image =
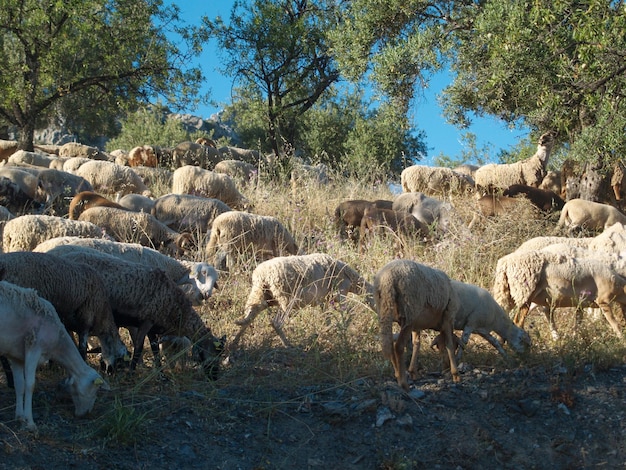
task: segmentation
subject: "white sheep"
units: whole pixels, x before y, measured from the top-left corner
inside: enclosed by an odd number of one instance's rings
[[[258,167],[250,163],[244,161],[229,159],[218,162],[212,171],[229,175],[232,178],[242,184],[250,183],[258,174]]]
[[[424,329],[434,329],[441,332],[442,340],[448,355],[452,377],[455,382],[460,381],[456,360],[453,327],[454,317],[460,305],[459,297],[452,286],[449,278],[444,272],[410,260],[402,259],[389,262],[378,271],[374,278],[374,296],[378,315],[383,356],[392,362],[398,384],[405,390],[409,388],[406,376],[406,365],[403,358],[406,345],[411,335],[415,344],[420,331]],[[394,321],[400,325],[400,332],[394,341],[393,328]],[[414,368],[409,371],[415,373],[416,357],[411,360]]]
[[[487,290],[475,285],[451,279],[451,286],[459,297],[460,305],[455,315],[453,325],[455,330],[463,330],[460,340],[460,347],[456,357],[460,361],[463,350],[467,344],[472,333],[478,334],[486,340],[506,359],[509,359],[502,344],[491,332],[495,332],[503,341],[508,343],[516,353],[525,353],[531,345],[530,335],[521,328],[515,325],[508,315]],[[416,370],[417,363],[414,357],[416,354],[414,350],[409,371]],[[432,343],[439,345],[441,338],[437,337]]]
[[[343,262],[323,253],[314,253],[309,255],[277,257],[259,264],[252,274],[252,286],[246,302],[244,317],[235,321],[241,327],[231,344],[231,350],[235,349],[245,331],[260,312],[272,306],[278,306],[278,311],[270,322],[285,346],[290,346],[282,328],[290,313],[294,310],[332,300],[340,301],[350,292],[359,295],[366,295],[368,304],[373,307],[371,295],[372,288],[359,273]]]
[[[64,236],[75,236],[91,238],[102,238],[107,236],[104,230],[100,227],[90,222],[70,220],[55,216],[43,215],[35,215],[27,214],[8,221],[5,225],[3,233],[3,245],[2,247],[4,252],[24,251],[31,251],[38,245],[44,241],[52,238]]]
[[[51,360],[64,367],[70,376],[67,384],[74,404],[76,416],[83,416],[91,411],[95,402],[97,391],[101,388],[108,390],[108,385],[96,371],[87,365],[80,355],[73,341],[60,320],[53,306],[47,301],[38,296],[35,290],[23,288],[5,281],[0,281],[0,354],[7,358],[11,366],[13,376],[16,399],[16,407],[15,418],[31,430],[36,430],[32,412],[33,391],[35,386],[37,366]]]
[[[540,136],[536,152],[533,156],[520,161],[508,164],[490,164],[484,165],[477,169],[474,176],[476,187],[485,192],[490,193],[497,189],[505,189],[515,184],[519,184],[538,187],[546,176],[548,160],[554,144],[554,138],[552,132],[548,132]]]
[[[116,202],[121,206],[128,210],[136,212],[140,212],[151,213],[154,206],[155,201],[156,200],[150,197],[138,194],[130,193],[132,194],[127,194],[122,197]]]
[[[82,165],[93,160],[86,157],[71,157],[69,158],[63,158],[63,165],[62,170],[67,172],[74,173]]]
[[[572,199],[567,201],[561,212],[559,220],[557,224],[558,229],[567,228],[570,233],[577,229],[584,229],[594,231],[601,231],[616,223],[626,224],[626,216],[615,207],[610,205],[581,199]]]
[[[129,167],[119,165],[109,161],[94,160],[81,164],[77,169],[73,171],[74,174],[82,177],[91,183],[94,191],[110,194],[115,194],[122,195],[132,193],[137,193],[149,196],[151,195],[151,191],[144,183],[140,176]]]
[[[302,163],[295,163],[290,175],[290,179],[293,197],[297,197],[299,191],[306,187],[319,188],[329,183],[328,168],[325,164],[321,163],[314,165],[310,165]]]
[[[218,280],[218,273],[212,266],[205,262],[195,262],[175,259],[149,247],[134,243],[126,243],[102,239],[73,237],[59,237],[45,241],[32,250],[38,252],[47,252],[60,245],[70,245],[87,247],[128,261],[142,264],[146,266],[163,270],[169,278],[183,290],[194,305],[199,305],[201,301],[210,298]]]
[[[0,168],[0,177],[6,177],[15,183],[28,197],[37,202],[42,203],[46,201],[46,195],[43,190],[39,185],[39,180],[37,175],[30,172],[25,168],[11,167],[5,167]]]
[[[20,215],[35,210],[40,210],[43,206],[42,204],[35,201],[24,192],[21,187],[10,179],[4,176],[0,176],[0,204],[3,209],[11,213]],[[9,220],[5,218],[1,220]]]
[[[514,322],[521,327],[533,303],[543,307],[551,328],[553,337],[558,337],[552,309],[563,307],[572,307],[577,309],[577,316],[580,309],[588,307],[600,307],[617,336],[623,337],[619,324],[613,314],[612,306],[617,303],[622,311],[626,303],[626,280],[624,266],[615,255],[609,260],[610,254],[598,257],[596,252],[586,257],[581,258],[544,251],[515,252],[499,259],[497,263],[494,283],[492,291],[496,301],[506,309],[518,308]]]
[[[109,299],[117,325],[130,329],[134,348],[131,363],[131,369],[135,368],[142,355],[145,336],[149,337],[157,366],[160,362],[157,340],[158,335],[186,336],[196,344],[198,355],[207,373],[214,377],[217,372],[219,357],[223,352],[225,338],[217,339],[193,308],[189,300],[182,291],[162,270],[148,267],[139,263],[133,263],[87,247],[67,245],[60,245],[47,252],[76,262],[88,264],[98,271],[108,287]]]
[[[182,231],[207,233],[210,229],[216,217],[225,212],[231,211],[230,207],[219,199],[196,196],[185,194],[167,194],[156,199],[151,213],[161,222],[175,230]]]
[[[62,145],[59,149],[59,156],[63,158],[69,158],[78,157],[87,158],[95,160],[108,160],[109,157],[103,152],[101,152],[98,148],[74,142],[69,142]]]
[[[79,192],[86,191],[93,191],[93,186],[83,177],[61,170],[50,168],[38,170],[37,175],[39,182],[39,186],[45,195],[47,205],[53,204],[59,198],[70,199]]]
[[[214,219],[212,226],[209,241],[206,247],[206,254],[209,260],[213,260],[213,265],[221,269],[227,266],[232,266],[237,256],[242,254],[251,255],[261,259],[288,254],[295,255],[298,251],[298,247],[293,236],[277,218],[269,216],[264,216],[236,211],[230,211],[221,214]]]
[[[78,220],[92,223],[104,229],[108,235],[121,242],[136,243],[156,249],[170,255],[177,255],[190,248],[193,242],[190,233],[180,233],[171,229],[150,214],[129,211],[113,207],[95,206],[85,210],[79,215]]]
[[[426,196],[423,192],[408,192],[400,194],[395,197],[392,205],[392,209],[410,214],[426,225],[441,233],[448,231],[453,219],[458,218],[453,207],[449,202],[445,202],[435,198]]]
[[[78,349],[84,360],[87,356],[87,341],[89,336],[97,336],[100,342],[104,363],[108,372],[113,372],[116,361],[126,359],[128,352],[120,337],[108,299],[107,289],[100,275],[92,267],[79,264],[45,253],[21,252],[0,254],[0,272],[4,272],[4,280],[20,286],[36,289],[40,296],[52,303],[61,320],[68,330],[76,332],[78,336]]]
[[[223,159],[222,154],[214,147],[193,142],[186,141],[179,144],[172,149],[172,160],[174,168],[179,168],[186,165],[192,165],[200,168],[207,169],[213,168],[219,161]]]
[[[234,181],[230,176],[203,169],[198,166],[187,165],[176,169],[173,173],[172,184],[172,193],[177,194],[188,194],[218,199],[234,209],[244,209],[248,206],[248,201],[239,191],[236,187]]]
[[[8,164],[17,166],[22,165],[26,166],[30,165],[39,167],[48,168],[60,158],[58,156],[54,156],[37,152],[31,152],[22,150],[18,150],[9,157],[7,161]]]
[[[431,195],[436,195],[461,194],[473,189],[474,181],[471,177],[465,174],[459,173],[445,167],[433,167],[422,165],[414,165],[404,169],[401,174],[401,184],[404,192],[422,192]]]
[[[256,165],[260,162],[263,156],[259,151],[250,149],[246,149],[237,147],[229,146],[224,146],[217,149],[223,160],[227,159],[231,159],[243,161]]]

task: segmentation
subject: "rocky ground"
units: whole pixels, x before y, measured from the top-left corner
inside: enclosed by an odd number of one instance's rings
[[[565,365],[504,368],[463,364],[462,382],[454,385],[447,376],[430,372],[414,383],[409,394],[402,393],[393,381],[363,378],[344,383],[335,381],[295,387],[287,377],[297,373],[294,356],[287,349],[267,360],[264,367],[252,367],[247,377],[227,375],[215,383],[208,383],[200,376],[138,371],[139,376],[121,375],[111,378],[112,391],[102,393],[90,418],[73,418],[71,401],[55,387],[62,372],[50,370],[38,379],[34,402],[38,433],[23,432],[13,420],[14,393],[1,383],[0,437],[2,469],[168,469],[172,468],[231,469],[343,468],[348,469],[469,468],[624,468],[626,464],[626,364],[597,372],[588,367],[570,369]]]

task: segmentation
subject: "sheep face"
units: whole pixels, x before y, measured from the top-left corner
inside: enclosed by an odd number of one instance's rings
[[[106,390],[110,390],[109,385],[95,371],[82,378],[71,377],[63,384],[71,396],[75,407],[75,415],[79,417],[87,415],[93,408],[98,390],[102,389]]]
[[[516,353],[520,354],[524,354],[530,349],[531,345],[531,341],[530,337],[526,331],[521,328],[515,327],[507,339],[509,345]]]
[[[206,336],[193,345],[193,357],[202,364],[202,367],[207,376],[212,380],[216,380],[218,378],[220,363],[223,356],[224,356],[226,343],[226,337],[217,338],[208,330]]]

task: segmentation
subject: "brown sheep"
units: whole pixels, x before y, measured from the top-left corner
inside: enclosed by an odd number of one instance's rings
[[[364,200],[347,200],[340,203],[336,208],[334,212],[334,222],[339,232],[341,239],[346,239],[348,238],[354,242],[358,241],[358,233],[356,229],[360,228],[364,210],[368,206],[373,204],[376,208],[385,209],[392,209],[393,201],[383,200],[376,200],[372,201]]]
[[[503,196],[508,197],[515,197],[521,195],[525,196],[532,204],[542,211],[549,212],[562,209],[566,202],[562,198],[552,191],[538,188],[531,186],[519,184],[515,184],[510,186],[503,192]]]
[[[112,207],[125,210],[127,209],[116,203],[96,193],[89,191],[84,191],[75,195],[70,202],[69,211],[69,219],[73,220],[77,220],[82,212],[91,207],[101,206]]]
[[[158,166],[157,157],[154,147],[147,145],[142,146],[138,146],[131,149],[127,157],[127,165],[133,167],[140,166],[150,167],[154,168]]]

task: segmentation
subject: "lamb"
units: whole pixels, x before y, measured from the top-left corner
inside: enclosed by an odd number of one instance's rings
[[[521,184],[536,187],[540,185],[547,172],[547,166],[550,154],[554,145],[554,136],[550,131],[542,135],[539,139],[536,153],[532,156],[524,160],[508,164],[489,164],[482,166],[476,170],[474,178],[477,189],[491,194],[498,189],[505,189],[515,184]]]
[[[16,398],[16,419],[24,424],[28,430],[36,430],[32,409],[32,402],[37,366],[51,359],[66,369],[70,376],[67,383],[74,404],[76,416],[84,416],[92,410],[98,389],[108,390],[109,386],[96,371],[87,365],[80,355],[70,336],[62,324],[53,306],[47,301],[39,297],[35,290],[23,288],[4,281],[0,281],[0,354],[7,358],[12,368]]]
[[[103,359],[107,372],[112,372],[117,361],[127,357],[128,352],[120,337],[108,299],[107,289],[100,275],[91,267],[74,263],[46,253],[16,252],[0,254],[0,271],[5,273],[4,280],[20,286],[35,289],[40,296],[52,304],[66,328],[79,334],[78,349],[83,360],[87,358],[87,341],[89,336],[97,336],[101,345]]]
[[[342,202],[335,208],[334,215],[334,222],[342,240],[348,238],[353,241],[357,241],[359,232],[355,230],[360,228],[363,215],[365,208],[371,204],[378,208],[385,209],[392,209],[393,202],[386,200],[376,200],[372,201],[364,200],[347,200]]]
[[[225,212],[231,211],[230,207],[219,199],[209,198],[184,194],[169,194],[156,199],[151,213],[158,220],[164,224],[175,230],[183,231],[207,233],[211,228],[212,224],[216,217]]]
[[[259,313],[272,306],[278,306],[278,311],[271,321],[273,327],[285,346],[290,345],[283,331],[283,325],[293,310],[316,305],[331,299],[340,300],[350,292],[359,295],[366,295],[368,304],[373,308],[371,295],[372,289],[362,276],[347,264],[324,253],[314,253],[307,255],[277,257],[259,264],[252,274],[252,286],[246,302],[244,317],[235,321],[241,327],[231,344],[231,350],[235,350],[243,334]]]
[[[144,212],[149,214],[151,213],[155,203],[155,199],[145,196],[138,194],[128,194],[123,196],[117,201],[119,205],[128,210],[136,212]]]
[[[532,303],[545,307],[544,312],[551,326],[553,337],[558,335],[551,310],[562,307],[572,307],[578,310],[587,307],[600,307],[617,337],[624,338],[618,323],[614,316],[612,307],[616,303],[622,312],[626,302],[626,279],[623,265],[616,269],[617,256],[610,261],[604,256],[598,258],[597,256],[580,258],[544,251],[531,251],[529,252],[515,252],[499,259],[497,263],[494,283],[492,291],[496,301],[506,309],[519,309],[514,319],[516,324],[522,328]]]
[[[224,338],[218,339],[204,323],[182,291],[167,276],[162,270],[148,267],[138,263],[132,263],[87,247],[63,245],[51,249],[48,253],[63,257],[69,260],[90,265],[98,271],[108,287],[109,299],[117,326],[132,329],[133,352],[130,369],[135,369],[142,355],[146,334],[151,339],[156,364],[160,365],[158,346],[155,342],[158,335],[186,336],[196,344],[198,355],[204,369],[212,378],[216,377],[219,358],[224,349]]]
[[[223,159],[222,154],[214,147],[187,141],[179,144],[172,150],[173,168],[179,168],[189,164],[200,168],[207,169],[213,168],[219,161]]]
[[[18,251],[31,251],[38,245],[44,241],[52,238],[64,236],[75,236],[91,238],[102,238],[107,236],[102,228],[90,222],[70,220],[54,216],[44,215],[32,215],[29,214],[17,217],[7,222],[4,228],[3,237],[3,249],[4,253]]]
[[[69,207],[69,220],[77,220],[82,212],[89,208],[99,206],[112,207],[125,210],[121,205],[106,198],[105,197],[91,191],[82,191],[74,196],[71,201]]]
[[[213,265],[220,269],[233,264],[236,256],[244,254],[252,255],[260,259],[265,259],[286,254],[295,255],[298,251],[298,247],[292,235],[277,218],[235,211],[231,211],[220,214],[213,222],[210,237],[206,249],[206,253],[209,260],[213,259]]]
[[[404,169],[401,174],[401,184],[404,192],[423,192],[430,195],[462,194],[473,189],[474,183],[473,178],[465,174],[456,172],[448,168],[442,167],[433,167],[421,165],[414,165]]]
[[[424,224],[440,232],[446,232],[450,225],[454,209],[450,203],[442,201],[438,199],[426,196],[423,192],[410,192],[408,193],[403,193],[395,197],[392,206],[393,210],[410,214]]]
[[[37,246],[33,251],[38,252],[47,252],[59,245],[68,245],[88,247],[107,254],[118,257],[124,260],[142,264],[146,266],[163,270],[169,278],[183,290],[194,305],[198,305],[204,300],[209,298],[217,284],[218,274],[214,267],[205,262],[180,261],[151,248],[134,243],[126,243],[101,239],[73,237],[58,237],[46,241]]]
[[[93,160],[83,164],[74,171],[74,174],[85,178],[92,186],[94,191],[103,192],[101,193],[123,195],[131,193],[139,193],[147,196],[151,196],[151,191],[144,183],[140,177],[129,167],[118,165],[112,162],[106,161]]]
[[[378,209],[372,206],[370,206],[365,209],[361,223],[360,230],[360,250],[363,254],[368,235],[382,230],[386,227],[399,237],[401,246],[405,237],[419,237],[424,238],[429,235],[429,227],[418,219],[406,213],[392,210],[382,209]]]
[[[557,226],[558,229],[567,228],[570,233],[577,229],[584,229],[594,231],[601,231],[618,222],[622,224],[626,224],[626,216],[616,208],[609,205],[581,199],[570,199],[563,207]]]
[[[97,206],[83,211],[78,218],[79,221],[89,222],[103,228],[108,235],[121,242],[135,243],[154,248],[166,254],[178,255],[191,248],[193,241],[191,235],[186,232],[182,233],[176,232],[157,220],[154,216],[141,212],[133,212],[113,207]]]
[[[127,164],[132,167],[140,166],[151,167],[156,167],[158,163],[157,160],[157,156],[155,150],[152,146],[146,145],[133,147],[129,152],[127,158]]]
[[[389,262],[378,271],[374,278],[374,295],[379,322],[383,356],[392,362],[397,382],[407,392],[409,388],[406,376],[406,365],[403,358],[404,350],[410,335],[416,340],[417,333],[425,328],[439,330],[449,358],[452,377],[455,382],[460,381],[456,361],[453,329],[454,317],[460,306],[458,295],[452,287],[450,279],[444,272],[410,260],[402,259]],[[392,326],[394,321],[400,324],[400,332],[394,342]],[[414,367],[416,359],[411,361]]]
[[[552,191],[538,188],[531,186],[519,184],[515,184],[508,187],[503,193],[503,197],[516,197],[520,195],[524,196],[535,206],[540,210],[545,212],[560,211],[566,203],[562,198]]]
[[[173,174],[172,183],[172,193],[179,194],[188,194],[219,199],[230,207],[236,209],[245,209],[248,205],[248,200],[238,191],[233,180],[230,176],[203,169],[196,166],[186,165],[175,170]]]
[[[243,184],[250,183],[258,173],[258,167],[250,163],[238,160],[230,159],[219,161],[214,167],[214,171],[218,173],[228,174],[227,175]]]
[[[454,329],[463,331],[460,341],[460,347],[456,357],[459,362],[463,349],[467,344],[472,333],[476,333],[485,339],[507,360],[508,356],[499,340],[490,333],[495,332],[517,353],[523,353],[527,351],[531,344],[530,336],[521,328],[515,325],[508,315],[487,290],[472,284],[451,280],[452,287],[460,299],[460,306],[455,315],[453,323]],[[409,370],[416,370],[417,363],[413,356]],[[439,344],[443,340],[440,336],[434,339],[432,344]],[[412,354],[416,355],[415,349]]]

